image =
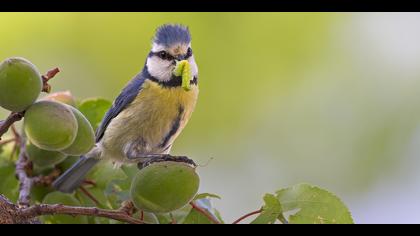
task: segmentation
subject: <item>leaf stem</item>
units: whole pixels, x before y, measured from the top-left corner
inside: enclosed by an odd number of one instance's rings
[[[237,224],[243,220],[249,217],[254,215],[259,214],[262,212],[262,209],[261,209],[254,211],[247,214],[234,221],[232,224]]]
[[[213,223],[216,224],[221,224],[218,220],[204,209],[197,205],[193,202],[190,202],[190,205],[201,214],[205,216],[207,218]]]

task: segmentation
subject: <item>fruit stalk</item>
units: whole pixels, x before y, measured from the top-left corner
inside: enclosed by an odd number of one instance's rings
[[[42,91],[48,93],[51,91],[51,87],[48,83],[49,80],[55,77],[56,74],[60,72],[59,68],[55,68],[50,70],[44,75],[42,75],[43,86],[42,87]]]

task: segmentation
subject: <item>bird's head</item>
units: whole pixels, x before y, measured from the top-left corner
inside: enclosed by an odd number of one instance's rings
[[[151,51],[147,59],[146,64],[148,71],[152,76],[161,81],[166,82],[173,78],[173,74],[177,61],[187,60],[191,67],[192,76],[197,76],[198,72],[198,69],[196,64],[191,46],[191,36],[187,27],[181,25],[167,24],[158,28],[154,37]]]

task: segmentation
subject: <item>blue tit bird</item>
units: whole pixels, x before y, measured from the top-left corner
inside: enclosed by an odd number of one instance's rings
[[[78,188],[90,170],[101,160],[109,160],[118,165],[129,163],[141,163],[167,157],[174,141],[185,127],[195,108],[199,92],[198,85],[198,68],[191,47],[191,36],[188,28],[181,25],[166,24],[158,28],[153,39],[152,48],[148,55],[142,71],[130,81],[122,91],[104,117],[99,127],[96,131],[96,144],[92,150],[82,157],[52,184],[59,191],[69,193]],[[189,81],[188,90],[182,87],[182,77],[173,73],[178,63],[185,60],[190,64],[191,79]]]

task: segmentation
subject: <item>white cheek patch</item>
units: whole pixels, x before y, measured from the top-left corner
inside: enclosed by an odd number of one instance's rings
[[[163,60],[157,57],[158,56],[153,56],[148,58],[146,63],[149,73],[154,77],[159,80],[164,81],[168,81],[171,79],[174,66],[171,61]]]

